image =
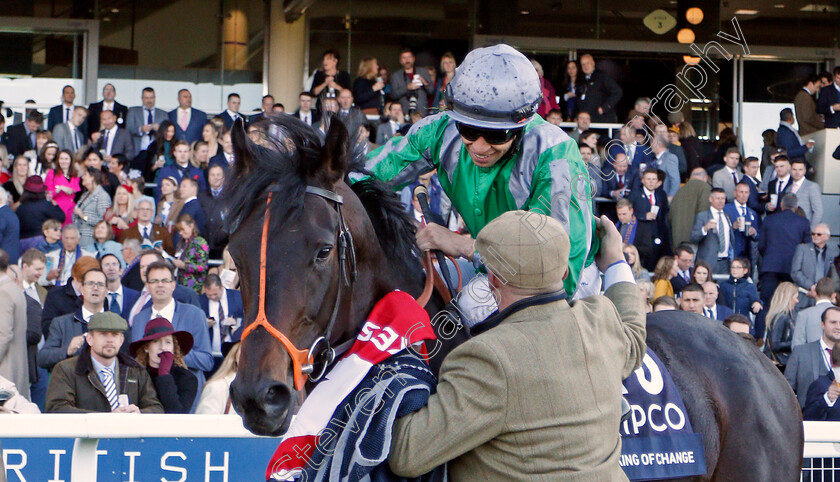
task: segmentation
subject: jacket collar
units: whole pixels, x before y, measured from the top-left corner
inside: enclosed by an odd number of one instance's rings
[[[502,311],[496,311],[487,318],[484,322],[472,327],[470,331],[471,336],[476,336],[489,330],[497,326],[513,315],[527,308],[555,302],[567,300],[567,293],[562,289],[557,291],[533,296],[518,301],[512,304]]]

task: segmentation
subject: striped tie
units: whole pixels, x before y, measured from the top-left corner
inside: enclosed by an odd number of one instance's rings
[[[105,368],[101,370],[100,375],[102,379],[105,390],[106,396],[109,402],[112,411],[119,407],[119,400],[114,380],[114,376],[111,368]]]

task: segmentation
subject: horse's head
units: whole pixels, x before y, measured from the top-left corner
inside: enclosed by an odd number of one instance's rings
[[[243,338],[237,376],[231,387],[232,402],[249,430],[258,434],[277,435],[285,431],[298,403],[302,400],[309,369],[317,373],[325,368],[323,357],[332,348],[354,337],[361,310],[366,310],[383,290],[372,274],[382,257],[375,233],[360,201],[344,181],[350,159],[351,140],[346,128],[339,122],[332,122],[322,146],[314,130],[290,116],[273,119],[259,130],[246,135],[241,125],[235,125],[232,133],[236,162],[231,177],[226,184],[232,232],[229,247],[239,271],[247,325]],[[356,263],[366,266],[356,275]]]

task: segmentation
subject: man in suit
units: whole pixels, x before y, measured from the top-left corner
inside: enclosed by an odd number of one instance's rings
[[[244,122],[244,117],[239,113],[241,102],[240,94],[234,93],[230,93],[227,98],[227,109],[220,114],[225,126],[225,130],[230,130],[233,124],[238,118],[243,117]]]
[[[377,126],[376,133],[376,144],[383,145],[392,137],[397,135],[405,120],[401,104],[397,102],[387,102],[386,107],[387,121]]]
[[[43,114],[33,109],[27,116],[26,120],[19,124],[13,125],[6,130],[6,139],[5,144],[7,148],[9,155],[17,157],[30,150],[35,149],[36,145],[36,135],[44,122],[44,118]]]
[[[578,109],[589,112],[593,122],[613,123],[617,122],[615,107],[621,98],[623,93],[621,87],[608,75],[601,71],[596,71],[595,62],[591,54],[585,54],[580,57],[580,63],[584,76],[584,82],[578,102]]]
[[[653,238],[650,234],[655,225],[651,223],[642,223],[636,218],[633,205],[629,199],[620,199],[616,205],[616,212],[618,220],[616,226],[621,236],[623,243],[635,246],[639,252],[639,262],[645,265],[654,256],[653,251],[654,249]]]
[[[678,296],[682,291],[691,281],[695,256],[693,249],[689,243],[684,243],[677,246],[675,253],[675,259],[677,266],[678,272],[676,276],[672,277],[670,281],[676,296]]]
[[[133,159],[134,155],[134,144],[129,133],[117,124],[117,119],[113,111],[105,110],[100,115],[100,122],[101,132],[92,134],[92,138],[95,143],[95,149],[104,153],[104,159],[107,163],[111,163],[114,156],[121,155],[128,159]]]
[[[665,173],[666,177],[662,187],[668,198],[669,203],[676,194],[680,187],[680,179],[678,163],[678,158],[667,149],[667,140],[657,136],[652,147],[654,157],[651,161],[651,164]]]
[[[579,477],[591,480],[617,480],[625,477],[619,465],[620,441],[615,429],[621,421],[621,381],[641,364],[645,351],[644,313],[631,270],[623,259],[619,234],[606,217],[600,218],[598,230],[602,246],[595,263],[606,273],[605,296],[594,295],[571,305],[555,291],[562,288],[571,243],[560,222],[539,214],[515,211],[502,214],[479,233],[475,247],[483,259],[499,259],[499,263],[487,263],[490,286],[498,293],[500,313],[515,302],[521,309],[474,327],[473,337],[449,353],[443,362],[437,393],[430,396],[426,407],[395,421],[388,463],[397,476],[416,477],[447,461],[453,480],[559,478],[573,470]],[[555,294],[555,301],[536,305],[533,296]],[[541,225],[538,237],[523,217],[537,216],[532,225]],[[582,371],[557,369],[557,367],[584,366]],[[563,447],[578,447],[574,454],[568,454]],[[556,420],[576,421],[558,427]],[[525,244],[539,245],[540,249],[524,249]],[[572,389],[583,384],[590,388],[584,391]],[[534,376],[519,377],[524,369]],[[523,410],[509,410],[513,404]],[[509,272],[503,266],[515,267]]]
[[[86,120],[88,112],[86,108],[82,106],[76,106],[73,110],[69,121],[57,125],[53,127],[53,140],[58,144],[60,149],[65,149],[75,153],[80,149],[85,146],[87,137],[82,128]]]
[[[189,332],[193,336],[194,344],[188,355],[184,356],[184,361],[190,370],[198,379],[198,393],[200,393],[205,380],[204,372],[212,370],[213,366],[213,360],[206,319],[201,309],[189,304],[178,302],[173,296],[176,284],[174,269],[169,263],[156,261],[149,265],[146,271],[146,278],[152,302],[152,306],[141,311],[135,316],[131,331],[131,339],[136,340],[143,338],[146,325],[151,319],[162,317],[166,319],[174,326],[176,330]],[[197,404],[198,396],[193,404]]]
[[[713,188],[709,197],[710,210],[699,212],[695,217],[691,235],[691,242],[698,245],[697,258],[705,261],[711,265],[714,274],[727,274],[729,270],[729,265],[734,258],[733,240],[734,236],[732,221],[724,211],[726,200],[725,192],[719,188]]]
[[[785,149],[791,161],[799,159],[805,160],[805,155],[813,150],[815,143],[813,140],[803,141],[799,133],[793,126],[794,118],[793,111],[789,108],[783,108],[780,114],[780,123],[777,130],[776,145]]]
[[[20,393],[28,399],[30,395],[28,358],[26,332],[27,328],[26,298],[20,286],[10,277],[6,275],[10,262],[9,255],[0,248],[0,306],[2,310],[0,314],[0,376],[12,381],[17,387]]]
[[[7,254],[12,264],[17,263],[19,255],[20,229],[20,223],[17,216],[8,203],[9,194],[0,186],[0,248]],[[6,270],[0,271],[0,277],[4,274]]]
[[[774,161],[776,178],[768,183],[768,194],[771,200],[765,206],[765,211],[769,214],[775,213],[777,205],[773,203],[774,196],[777,204],[785,195],[790,193],[792,185],[790,173],[791,165],[789,158],[785,155],[778,155]]]
[[[124,126],[128,108],[115,100],[116,91],[114,85],[109,83],[103,87],[103,100],[90,104],[88,108],[89,114],[88,118],[90,135],[92,135],[100,131],[101,113],[105,111],[112,111],[115,116],[115,122],[117,125]]]
[[[155,91],[151,87],[147,87],[142,90],[141,99],[142,105],[129,108],[127,114],[126,128],[131,136],[134,144],[134,152],[138,154],[147,148],[154,140],[156,131],[160,128],[160,123],[168,118],[167,113],[161,109],[155,107],[156,99]]]
[[[692,171],[688,180],[677,192],[670,204],[669,218],[674,245],[678,246],[683,243],[690,241],[695,216],[699,213],[710,209],[709,198],[711,191],[711,187],[708,182],[708,175],[704,168],[698,167]]]
[[[763,258],[760,266],[759,285],[760,296],[764,306],[769,306],[774,292],[779,283],[783,281],[791,281],[791,253],[795,252],[799,244],[810,242],[810,225],[806,219],[796,214],[797,200],[795,195],[787,194],[781,200],[780,205],[781,211],[773,216],[766,216],[759,230],[758,249]]]
[[[273,107],[275,100],[273,96],[269,94],[263,96],[261,102],[261,106],[262,110],[257,113],[250,116],[248,120],[248,124],[252,124],[254,123],[268,118],[268,116],[272,113]]]
[[[830,84],[821,88],[819,98],[817,104],[817,112],[825,117],[825,128],[833,128],[840,127],[840,66],[836,66],[833,71],[833,82]]]
[[[129,313],[129,326],[133,326],[135,317],[143,310],[152,307],[152,302],[151,287],[146,282],[146,272],[149,266],[156,261],[167,263],[162,254],[156,250],[149,249],[142,252],[138,261],[137,266],[141,279],[141,289],[139,297],[132,307]],[[199,297],[194,290],[176,284],[173,294],[174,299],[179,302],[192,305],[200,309],[201,307]]]
[[[807,291],[807,297],[811,299],[811,303],[816,297],[815,287],[818,280],[828,276],[835,280],[839,280],[834,265],[834,261],[840,253],[836,243],[828,244],[831,234],[827,224],[817,224],[811,230],[811,242],[800,244],[796,248],[791,265],[791,279],[800,287]]]
[[[728,215],[730,220],[733,220],[733,230],[734,234],[732,240],[735,258],[742,257],[748,258],[752,264],[757,261],[757,242],[758,234],[761,224],[761,219],[755,211],[747,205],[750,194],[750,190],[747,181],[743,180],[735,188],[735,198],[732,202],[725,205],[724,209],[724,213]]]
[[[819,340],[794,347],[786,367],[784,374],[796,394],[801,407],[804,408],[808,389],[811,383],[819,377],[832,369],[830,360],[832,351],[840,340],[840,308],[831,306],[822,313],[821,324],[823,335]]]
[[[339,108],[337,115],[338,118],[347,125],[360,125],[366,123],[366,117],[361,111],[361,110],[354,106],[354,98],[351,89],[342,89],[339,93],[337,97]]]
[[[106,254],[100,260],[100,266],[106,277],[107,289],[106,306],[106,310],[118,314],[124,318],[128,317],[131,309],[139,297],[139,291],[123,286],[121,279],[122,270],[120,260],[113,254]]]
[[[570,132],[569,131],[569,136],[575,140],[576,142],[579,141],[580,136],[584,131],[588,130],[591,123],[591,118],[589,113],[585,111],[578,110],[575,116],[575,120],[576,124],[575,128]]]
[[[725,166],[714,173],[712,184],[715,187],[723,189],[726,194],[726,202],[733,202],[735,187],[741,180],[743,176],[739,168],[740,160],[740,152],[738,147],[730,147],[726,152],[724,159]]]
[[[206,182],[204,172],[190,163],[190,146],[188,142],[184,140],[178,140],[173,143],[172,148],[172,153],[175,161],[175,165],[166,166],[160,169],[159,179],[164,179],[171,176],[177,180],[180,185],[182,179],[187,178],[191,178],[197,181],[200,191],[206,190]],[[155,196],[160,197],[158,188]]]
[[[321,118],[320,112],[313,109],[314,103],[314,97],[310,92],[304,91],[299,94],[299,108],[293,115],[306,124],[314,127],[320,122]]]
[[[179,188],[179,193],[184,203],[179,215],[189,214],[194,220],[199,233],[207,233],[205,232],[207,218],[200,202],[197,197],[199,193],[198,188],[198,182],[194,179],[190,177],[184,177],[181,181]],[[173,243],[177,246],[180,240],[180,236],[176,229],[176,232],[173,236]]]
[[[825,124],[823,120],[816,110],[816,103],[813,96],[817,92],[819,80],[816,75],[809,75],[805,80],[801,88],[797,93],[794,99],[794,104],[795,112],[800,134],[808,136],[812,133],[825,128]]]
[[[391,98],[400,103],[404,112],[410,113],[416,110],[425,117],[427,113],[428,95],[433,95],[435,86],[431,79],[429,71],[425,68],[415,66],[415,57],[411,49],[406,49],[401,50],[399,59],[402,69],[395,72],[391,75]]]
[[[608,173],[606,167],[601,169],[603,177],[610,177],[607,179],[602,179],[600,196],[612,198],[617,201],[626,197],[630,192],[641,189],[641,184],[638,169],[629,163],[624,152],[617,152],[612,167],[612,174]]]
[[[40,407],[44,406],[49,373],[37,366],[37,357],[38,345],[43,339],[41,324],[43,306],[47,296],[47,290],[37,283],[43,274],[46,267],[46,258],[43,252],[33,248],[26,251],[21,257],[21,272],[20,281],[26,300],[27,332],[27,349],[31,400]]]
[[[792,160],[790,173],[792,182],[790,192],[797,196],[798,204],[805,214],[813,227],[822,222],[823,212],[822,190],[819,185],[805,178],[807,169],[805,160],[800,158]]]
[[[220,278],[214,274],[209,274],[205,281],[205,291],[200,297],[202,309],[208,321],[208,331],[211,343],[211,350],[214,356],[214,368],[218,367],[222,360],[221,347],[223,343],[232,341],[232,336],[241,325],[244,317],[244,311],[241,293],[236,290],[225,289],[222,285]]]
[[[648,271],[654,272],[657,261],[663,256],[671,254],[670,240],[671,238],[670,229],[667,221],[669,208],[667,196],[661,188],[657,170],[653,167],[646,169],[642,177],[642,188],[631,193],[629,198],[639,224],[647,230],[651,243],[650,252],[647,256],[643,256],[640,248],[640,255],[644,266]]]
[[[119,242],[122,243],[129,239],[135,239],[142,244],[145,240],[153,244],[157,241],[162,241],[162,249],[172,256],[175,252],[173,242],[168,230],[158,225],[152,223],[154,215],[154,209],[151,202],[146,199],[141,199],[137,204],[135,210],[137,218],[137,224],[122,231],[119,238]],[[126,263],[131,262],[127,258]]]
[[[756,177],[760,168],[760,161],[757,157],[751,156],[744,159],[744,174],[741,179],[741,182],[746,184],[749,188],[750,192],[747,205],[759,215],[763,215],[765,211],[765,206],[760,199],[764,193],[759,191],[760,182]]]
[[[48,122],[49,130],[52,131],[55,138],[55,128],[64,123],[69,122],[73,114],[75,108],[74,104],[75,96],[75,89],[69,85],[65,85],[62,90],[62,103],[51,108],[48,114]],[[83,135],[86,140],[88,135]],[[82,131],[86,133],[86,129]]]
[[[56,317],[50,324],[49,331],[44,344],[38,354],[38,365],[45,369],[52,370],[55,365],[61,361],[77,355],[84,345],[84,334],[87,330],[87,323],[94,314],[104,312],[107,292],[105,274],[98,268],[87,270],[82,276],[79,290],[83,302],[80,308],[74,312]]]
[[[732,309],[727,306],[717,304],[719,293],[719,288],[716,282],[708,281],[703,284],[704,296],[704,301],[703,314],[707,317],[721,322],[734,313]]]
[[[190,91],[186,89],[181,89],[178,94],[178,99],[179,107],[169,112],[169,120],[175,124],[176,136],[177,140],[185,140],[190,144],[195,141],[202,139],[202,133],[204,125],[208,122],[205,112],[191,107],[192,101],[192,97]]]
[[[132,238],[128,238],[122,241],[122,249],[121,253],[126,264],[122,274],[122,284],[138,292],[144,289],[144,284],[141,278],[139,260],[142,250],[141,243],[138,239]]]
[[[218,154],[210,159],[208,166],[208,168],[217,165],[222,167],[225,173],[227,173],[229,169],[233,167],[235,161],[235,157],[233,151],[233,146],[230,131],[226,131],[222,136],[220,144],[222,148]]]
[[[835,280],[829,277],[825,277],[818,281],[815,288],[815,305],[811,307],[803,309],[797,314],[791,346],[794,347],[808,343],[818,341],[823,334],[821,322],[822,316],[825,310],[835,305],[837,298],[836,284]]]
[[[225,173],[221,166],[216,165],[208,167],[207,173],[209,189],[198,194],[198,199],[201,207],[206,217],[206,231],[202,231],[202,236],[207,240],[209,247],[209,257],[212,259],[221,259],[223,251],[228,242],[228,235],[224,228],[225,207],[222,202],[221,199],[225,178]]]

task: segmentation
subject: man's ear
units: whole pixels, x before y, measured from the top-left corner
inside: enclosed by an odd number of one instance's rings
[[[565,280],[569,274],[569,271],[570,273],[568,266],[567,268],[562,279],[565,281]]]

